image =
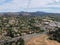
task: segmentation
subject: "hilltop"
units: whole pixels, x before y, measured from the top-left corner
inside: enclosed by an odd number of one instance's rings
[[[53,40],[49,40],[47,35],[43,34],[43,35],[37,37],[33,37],[31,40],[27,41],[26,45],[60,45],[60,43],[58,43],[58,42]]]

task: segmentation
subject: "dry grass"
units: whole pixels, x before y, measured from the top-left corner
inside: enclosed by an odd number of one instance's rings
[[[49,37],[46,35],[41,35],[43,36],[35,37],[34,39],[34,37],[25,43],[25,45],[60,45],[60,43],[57,42],[52,40],[46,39]]]

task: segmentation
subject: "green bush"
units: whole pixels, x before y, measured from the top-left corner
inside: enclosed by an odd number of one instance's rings
[[[58,41],[59,43],[60,41],[60,28],[58,28],[58,29],[54,31],[50,31],[49,34],[49,39]]]

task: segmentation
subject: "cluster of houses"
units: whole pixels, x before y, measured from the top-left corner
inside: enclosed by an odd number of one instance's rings
[[[39,27],[43,30],[47,30],[47,31],[51,30],[55,30],[56,27],[59,27],[60,29],[60,22],[57,22],[50,19],[45,19],[47,18],[43,19],[42,20],[38,22],[38,21],[37,19],[35,24],[32,24],[37,27]],[[30,30],[28,30],[28,27],[30,26],[26,27],[26,30],[25,27],[23,31],[22,29],[20,33],[23,35],[30,34],[37,32],[39,32],[39,30],[34,30],[36,31]],[[18,20],[17,19],[12,17],[13,18],[9,19],[9,21],[7,25],[5,26],[9,27],[9,25],[14,25],[12,26],[19,25],[18,22]],[[12,27],[15,32],[19,32],[20,28],[19,30],[19,27]],[[5,33],[2,34],[6,34],[5,28],[4,30],[3,28],[3,33],[5,30]],[[5,20],[8,18],[3,18]],[[22,25],[24,25],[23,23]],[[19,35],[19,34],[18,33],[18,35]]]
[[[46,19],[43,19],[43,22],[42,22],[44,29],[49,31],[50,30],[55,30],[56,28],[60,28],[60,22],[55,21]]]

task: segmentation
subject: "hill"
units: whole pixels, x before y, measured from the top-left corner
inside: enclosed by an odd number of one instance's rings
[[[0,17],[2,15],[11,15],[9,16],[14,15],[14,16],[16,15],[19,16],[17,15],[21,16],[21,15],[25,16],[29,15],[30,16],[58,16],[56,15],[60,16],[60,13],[50,13],[37,11],[38,12],[8,12],[0,13]]]

